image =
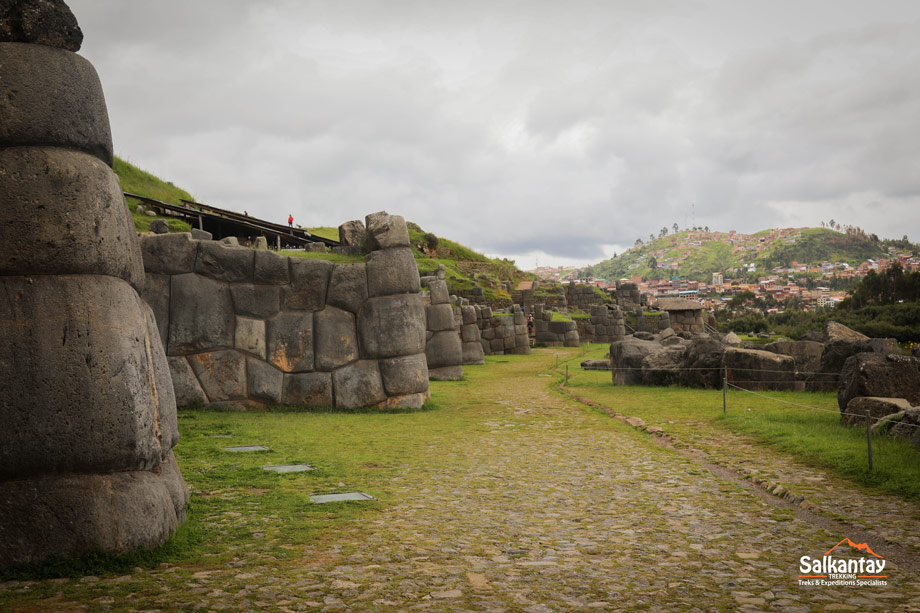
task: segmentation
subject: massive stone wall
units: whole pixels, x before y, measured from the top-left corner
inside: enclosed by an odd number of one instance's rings
[[[499,315],[494,314],[491,307],[475,305],[476,323],[480,330],[481,346],[485,355],[530,354],[530,341],[523,312],[518,309],[513,314]]]
[[[122,552],[162,544],[184,520],[187,491],[171,451],[178,439],[175,402],[166,359],[153,314],[136,293],[145,280],[135,229],[111,165],[112,143],[102,88],[92,64],[74,53],[83,39],[75,20],[63,3],[49,3],[41,12],[24,2],[6,2],[0,32],[0,81],[4,90],[0,108],[0,390],[0,566],[97,551]]]
[[[427,326],[425,352],[430,380],[460,380],[463,374],[462,367],[462,349],[459,313],[451,304],[446,283],[443,278],[443,266],[436,277],[425,277],[423,281],[428,290],[428,299],[429,303],[426,307]]]
[[[543,304],[535,304],[534,309],[534,321],[535,341],[550,346],[557,346],[578,347],[580,343],[576,321],[553,321],[553,312],[545,309]]]
[[[575,319],[579,336],[582,341],[594,343],[604,343],[608,344],[625,338],[626,331],[625,326],[625,317],[622,311],[616,306],[608,307],[608,305],[596,305],[591,308],[591,315],[589,319]]]
[[[403,218],[382,212],[368,215],[365,246],[371,250],[363,263],[333,264],[323,260],[281,256],[272,252],[192,239],[188,233],[144,237],[141,246],[149,281],[143,295],[154,311],[167,352],[178,403],[257,408],[270,404],[310,407],[327,406],[337,407],[419,408],[428,397],[428,372],[426,356],[426,312],[419,293],[419,278]]]
[[[579,285],[569,284],[565,286],[565,296],[568,307],[578,309],[585,312],[589,312],[592,306],[603,304],[604,300],[602,296],[595,291],[595,287],[590,285]]]

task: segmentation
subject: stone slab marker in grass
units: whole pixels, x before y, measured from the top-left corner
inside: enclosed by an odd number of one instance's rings
[[[118,553],[163,544],[184,520],[188,493],[171,450],[178,440],[175,399],[166,356],[153,312],[137,294],[144,284],[144,271],[137,236],[118,181],[112,169],[112,141],[102,89],[92,64],[76,54],[83,38],[74,16],[61,0],[10,0],[0,3],[0,79],[4,93],[0,102],[0,469],[0,566],[100,551]]]

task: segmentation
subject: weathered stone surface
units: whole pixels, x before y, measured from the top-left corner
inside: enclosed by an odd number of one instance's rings
[[[651,341],[655,339],[655,337],[652,333],[645,331],[640,331],[634,332],[633,336],[635,339],[645,341]]]
[[[192,241],[190,233],[173,233],[154,236],[144,236],[140,238],[140,246],[145,270],[149,273],[160,273],[174,275],[194,272],[198,246],[197,242]]]
[[[4,0],[0,5],[0,42],[11,42],[41,44],[74,52],[79,50],[83,39],[83,35],[75,17],[63,0]]]
[[[247,389],[249,397],[272,404],[280,404],[282,400],[282,393],[285,374],[264,361],[251,358],[246,358]]]
[[[327,300],[327,304],[352,312],[357,313],[368,297],[366,264],[352,263],[354,264],[338,264],[333,267]]]
[[[906,440],[915,447],[920,448],[920,408],[913,408],[902,413],[895,424],[889,430],[889,436],[893,438],[898,438]]]
[[[135,292],[125,281],[107,276],[77,275],[71,276],[0,277],[0,329],[4,330],[4,342],[0,344],[0,398],[4,399],[0,417],[0,479],[59,472],[103,472],[154,468],[160,461],[162,448],[158,436],[156,386],[165,384],[155,371],[156,332],[148,329],[147,310]],[[162,391],[167,398],[172,396],[170,386]]]
[[[385,400],[387,396],[383,386],[377,360],[361,360],[342,367],[333,372],[333,386],[335,397],[335,407],[341,409],[349,409],[374,405]]]
[[[399,396],[392,396],[374,406],[376,408],[385,410],[400,409],[420,409],[431,395],[427,391],[418,393]]]
[[[398,247],[410,247],[408,231],[404,218],[397,215],[391,215],[382,211],[365,216],[366,228],[366,238],[365,247],[369,250],[377,250]]]
[[[427,392],[428,388],[428,370],[426,357],[423,353],[414,355],[404,356],[380,360],[379,365],[385,391],[389,396],[394,396]]]
[[[249,282],[253,279],[254,263],[254,251],[244,247],[235,247],[212,241],[198,241],[198,254],[195,265],[195,272],[213,279],[230,282]]]
[[[232,400],[246,399],[246,386],[245,357],[239,352],[232,350],[199,353],[188,357],[189,362],[200,384],[208,397],[210,403]]]
[[[411,249],[406,247],[387,249],[370,253],[367,257],[367,279],[368,295],[372,297],[411,293],[417,293],[420,288],[418,270]]]
[[[612,380],[614,385],[635,385],[642,383],[642,365],[644,358],[650,354],[662,352],[664,348],[658,343],[632,338],[621,340],[610,344],[610,366],[612,370]]]
[[[365,243],[365,238],[366,232],[364,224],[359,220],[353,220],[344,223],[338,227],[339,235],[339,241],[342,246],[352,246],[363,247]]]
[[[462,342],[461,346],[462,354],[462,365],[477,364],[484,364],[484,355],[482,343],[478,341]]]
[[[912,409],[910,402],[902,398],[868,397],[853,397],[841,412],[841,424],[846,425],[857,425],[861,426],[865,424],[865,417],[868,412],[873,426],[878,418]]]
[[[289,406],[318,407],[334,407],[332,373],[314,372],[312,373],[284,374],[282,404]]]
[[[916,362],[891,360],[884,355],[876,353],[859,353],[847,359],[841,372],[838,393],[838,405],[843,412],[852,399],[858,397],[904,398],[913,405],[920,405],[920,371]]]
[[[144,285],[140,295],[144,302],[152,308],[160,338],[165,349],[167,345],[167,335],[169,318],[170,298],[170,277],[166,275],[151,273],[145,276]]]
[[[314,370],[313,317],[311,313],[284,312],[267,321],[267,340],[268,360],[278,368],[287,373],[292,372],[306,372]]]
[[[821,372],[821,357],[825,346],[821,343],[807,340],[803,341],[775,341],[764,346],[764,350],[792,357],[795,361],[796,372],[807,378]]]
[[[149,223],[149,231],[153,233],[158,235],[167,234],[169,231],[169,227],[166,221],[162,219],[155,219]],[[193,232],[193,238],[198,238],[195,237]]]
[[[719,339],[704,337],[693,338],[685,350],[684,357],[684,368],[681,373],[680,378],[681,385],[692,387],[699,387],[707,389],[717,389],[722,387],[722,363],[725,347]]]
[[[154,419],[156,423],[155,429],[159,432],[159,441],[161,449],[160,459],[164,460],[172,448],[178,443],[179,437],[174,388],[164,346],[157,331],[157,326],[152,309],[141,300],[140,303],[145,315],[147,331],[146,337],[148,357],[152,372],[152,393],[155,406],[155,412]]]
[[[208,403],[208,398],[198,381],[186,357],[182,356],[168,356],[168,363],[177,406],[182,407]]]
[[[170,291],[170,316],[167,349],[168,355],[178,355],[234,347],[234,319],[231,295],[226,284],[192,273],[172,276]]]
[[[462,359],[462,349],[460,339],[456,332],[450,331],[443,331],[441,332],[436,332],[432,338],[427,342],[425,349],[425,354],[427,359],[429,370],[440,367],[461,365]]]
[[[462,379],[463,375],[462,366],[458,365],[453,366],[447,366],[432,368],[429,369],[429,379],[436,381],[458,381]]]
[[[466,305],[461,307],[462,323],[465,325],[472,324],[476,324],[476,310],[474,306]]]
[[[190,232],[193,240],[206,240],[208,241],[213,240],[213,235],[209,232],[195,228],[192,228]],[[234,246],[239,246],[239,242],[237,238],[232,236],[223,238],[219,242],[225,245]]]
[[[266,359],[266,326],[264,321],[262,320],[238,316],[236,319],[234,347],[239,350],[256,356],[263,360]]]
[[[253,241],[252,248],[256,250],[267,250],[268,248],[267,238],[263,236],[257,236]]]
[[[53,274],[98,274],[119,277],[139,288],[143,285],[144,270],[133,221],[126,206],[118,180],[110,168],[93,156],[81,152],[49,147],[13,147],[0,150],[0,200],[3,204],[0,213],[0,245],[4,245],[0,263],[0,275]]]
[[[464,342],[472,342],[481,340],[481,334],[477,325],[475,323],[471,324],[462,325],[461,332],[461,340]]]
[[[328,284],[332,266],[328,261],[299,258],[289,258],[290,266],[290,287],[284,289],[283,303],[285,310],[306,310],[317,311],[325,307]]]
[[[792,390],[794,386],[795,360],[789,356],[777,354],[767,351],[746,349],[735,347],[726,347],[723,354],[723,363],[728,381],[746,389],[761,390]]]
[[[729,332],[723,339],[723,342],[727,345],[738,346],[742,343],[741,339],[738,335],[733,332]]]
[[[253,282],[257,284],[272,285],[283,285],[289,283],[289,257],[280,255],[270,251],[264,250],[256,250],[254,256],[254,261]]]
[[[314,314],[315,366],[317,370],[328,371],[356,360],[359,356],[355,317],[352,313],[328,305],[325,309]]]
[[[455,330],[455,324],[453,308],[450,304],[433,304],[426,307],[427,321],[427,329],[430,331],[435,331]]]
[[[237,283],[231,285],[230,289],[234,310],[237,315],[265,319],[271,317],[279,312],[280,306],[281,287],[269,285],[258,285]]]
[[[417,293],[384,297],[370,298],[365,304],[358,317],[359,336],[364,357],[373,358],[382,358],[416,354],[424,352],[426,336],[426,321],[425,308]]]
[[[435,278],[435,279],[429,281],[428,286],[430,290],[431,305],[450,304],[450,297],[448,291],[448,286],[444,280]],[[472,320],[465,323],[471,323],[475,322],[475,311],[473,310],[472,313]],[[472,307],[465,307],[468,309],[473,309]]]
[[[176,511],[178,501],[174,497],[181,497],[184,487],[177,470],[170,468],[160,474],[145,471],[117,472],[110,474],[78,474],[6,481],[0,489],[0,547],[4,553],[2,564],[34,562],[55,556],[88,554],[99,550],[122,553],[139,548],[151,548],[162,543],[176,530],[180,521]]]
[[[0,124],[0,148],[16,146],[54,146],[80,150],[95,156],[111,167],[113,156],[111,135],[102,88],[93,66],[83,57],[62,49],[42,45],[7,42],[0,42],[0,81],[4,86],[5,95],[0,98],[0,117],[5,118]]]
[[[610,365],[607,360],[593,359],[589,359],[581,362],[580,367],[585,370],[610,370]]]
[[[869,337],[861,333],[855,331],[837,322],[830,321],[825,325],[824,337],[826,343],[840,340],[849,341],[857,341],[868,340]]]

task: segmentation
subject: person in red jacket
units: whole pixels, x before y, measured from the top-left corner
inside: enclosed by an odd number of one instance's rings
[[[293,228],[293,218],[292,214],[289,214],[288,221],[289,227]]]

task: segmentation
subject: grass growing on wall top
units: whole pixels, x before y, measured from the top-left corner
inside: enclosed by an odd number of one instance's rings
[[[113,169],[119,179],[122,191],[136,194],[164,202],[177,205],[181,204],[180,199],[195,200],[188,192],[139,168],[116,156],[113,161]],[[155,219],[163,219],[167,222],[170,232],[187,232],[191,230],[191,226],[184,221],[169,217],[151,217],[142,212],[147,207],[139,205],[139,201],[127,197],[127,203],[137,231],[142,232],[149,231],[149,224]]]

